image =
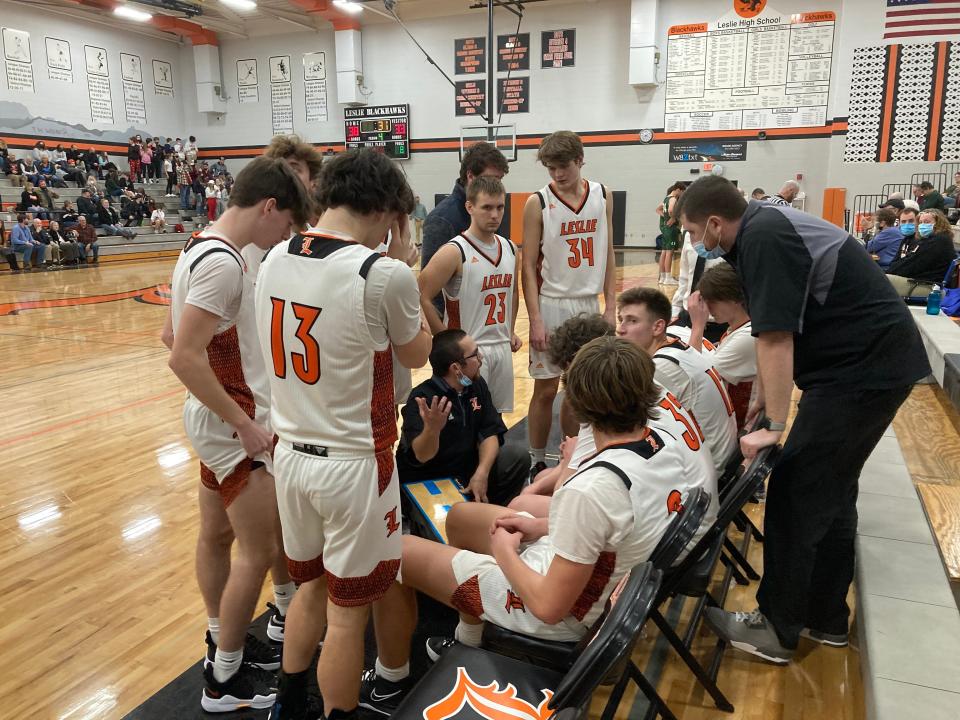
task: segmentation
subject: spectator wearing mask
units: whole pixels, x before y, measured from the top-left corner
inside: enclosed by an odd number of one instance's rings
[[[13,227],[10,237],[10,244],[14,251],[23,253],[23,272],[31,272],[31,259],[32,266],[37,269],[41,269],[45,253],[45,246],[34,239],[29,226],[30,219],[27,214],[22,213],[17,215],[17,224]]]
[[[957,256],[954,249],[952,227],[944,214],[937,210],[925,210],[920,212],[916,229],[917,241],[916,248],[904,257],[892,263],[887,270],[887,277],[902,297],[925,297],[931,292],[933,285],[941,283],[951,263]]]
[[[86,217],[81,215],[77,226],[75,230],[77,242],[80,250],[79,261],[81,265],[88,263],[88,253],[92,248],[93,256],[93,264],[98,264],[98,247],[97,235],[94,227],[88,223]]]
[[[898,216],[896,210],[892,207],[881,207],[876,214],[876,220],[877,234],[867,244],[866,248],[869,253],[874,256],[879,266],[886,271],[896,257],[904,237],[897,225]]]
[[[32,183],[27,182],[21,196],[20,210],[32,213],[44,220],[49,218],[47,211],[42,205],[42,201],[40,196],[36,191]]]
[[[135,233],[132,229],[126,228],[120,225],[120,217],[116,210],[112,208],[109,199],[105,198],[101,200],[95,224],[104,231],[105,235],[119,235],[129,239],[134,237]]]
[[[919,184],[920,195],[917,200],[920,204],[920,210],[934,209],[943,212],[945,211],[944,198],[929,181],[924,181]]]

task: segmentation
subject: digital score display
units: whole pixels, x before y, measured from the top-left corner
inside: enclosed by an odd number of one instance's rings
[[[409,159],[409,104],[400,105],[370,106],[344,109],[345,125],[345,144],[347,150],[366,147],[382,152],[391,159]]]

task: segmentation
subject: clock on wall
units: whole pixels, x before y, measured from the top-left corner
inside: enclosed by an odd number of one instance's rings
[[[642,143],[646,144],[652,141],[654,134],[653,130],[648,128],[646,129],[642,129],[639,134],[639,138]]]

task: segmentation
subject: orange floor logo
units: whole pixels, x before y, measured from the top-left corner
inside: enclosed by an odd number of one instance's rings
[[[0,304],[0,316],[16,315],[25,310],[52,308],[71,307],[104,303],[128,299],[132,299],[146,304],[159,305],[169,305],[171,296],[170,286],[166,284],[158,284],[151,287],[115,293],[80,297],[6,303]]]
[[[481,717],[490,720],[547,720],[554,712],[546,707],[553,696],[553,691],[546,689],[541,690],[544,698],[537,707],[517,697],[517,689],[511,684],[507,684],[506,689],[501,691],[496,680],[484,686],[473,681],[463,666],[457,669],[457,680],[453,689],[442,699],[424,709],[423,714],[424,720],[446,720],[456,717],[466,704]]]

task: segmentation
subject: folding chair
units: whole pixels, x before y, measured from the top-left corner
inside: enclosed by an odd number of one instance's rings
[[[515,717],[576,719],[586,716],[591,696],[602,680],[631,653],[657,593],[663,573],[644,562],[632,571],[618,600],[613,606],[593,640],[565,673],[520,661],[480,649],[456,645],[447,650],[407,696],[391,717],[401,720],[442,720],[446,718],[491,717],[497,712]]]
[[[717,708],[730,713],[735,709],[716,684],[716,679],[726,642],[722,640],[718,641],[706,668],[693,656],[689,649],[698,629],[704,607],[708,604],[721,608],[725,599],[732,571],[729,565],[721,580],[717,598],[710,593],[709,586],[727,535],[727,529],[769,474],[780,452],[780,445],[762,449],[743,473],[728,486],[723,496],[716,521],[681,562],[666,571],[656,604],[650,613],[650,618],[712,698]],[[677,594],[698,599],[682,639],[657,609]],[[645,718],[654,718],[658,709],[652,705]]]

